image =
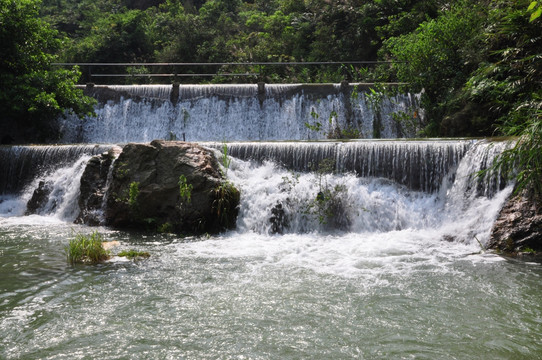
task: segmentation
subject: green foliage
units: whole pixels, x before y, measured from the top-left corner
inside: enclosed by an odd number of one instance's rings
[[[344,229],[349,226],[350,220],[346,214],[345,209],[346,205],[345,200],[348,194],[346,186],[339,184],[332,187],[328,182],[328,175],[335,173],[335,160],[331,158],[321,160],[315,169],[318,183],[318,192],[316,196],[306,204],[304,213],[309,215],[316,216],[320,224],[324,225],[328,225],[334,228]]]
[[[419,116],[419,110],[416,108],[409,108],[403,111],[398,111],[391,114],[392,118],[396,123],[400,134],[416,134],[420,131],[419,126],[420,121]]]
[[[497,159],[493,166],[490,170],[499,170],[509,177],[516,179],[516,193],[526,190],[532,192],[534,197],[538,202],[542,201],[542,109],[532,113],[526,121],[522,119],[517,123],[513,119],[503,124],[500,129],[507,130],[507,135],[519,137],[513,147],[504,151]]]
[[[223,183],[214,189],[214,197],[213,208],[219,220],[220,226],[224,228],[230,228],[234,226],[234,221],[236,217],[236,213],[234,210],[240,200],[240,192],[230,181],[224,181]]]
[[[538,1],[532,1],[529,6],[527,10],[531,12],[531,13],[529,21],[532,22],[539,18],[542,14],[542,3],[541,3]]]
[[[71,240],[65,250],[67,256],[67,260],[70,264],[83,263],[94,264],[105,261],[109,258],[109,252],[105,250],[102,244],[103,242],[103,236],[96,231],[89,235],[81,234],[76,234],[75,238]]]
[[[399,81],[407,82],[414,91],[419,91],[423,90],[422,105],[426,110],[430,122],[426,124],[426,135],[439,135],[441,131],[440,124],[447,112],[453,98],[466,82],[468,75],[475,67],[478,62],[482,21],[486,17],[485,10],[474,2],[460,2],[449,10],[442,12],[439,17],[422,23],[414,32],[387,39],[385,43],[385,49],[398,63],[394,64],[394,69]]]
[[[187,181],[186,177],[182,174],[179,178],[179,182],[178,183],[179,187],[179,191],[182,203],[190,204],[191,200],[191,196],[193,188],[193,184],[188,184]]]
[[[55,140],[59,135],[55,120],[66,111],[82,116],[92,113],[94,100],[83,95],[83,91],[73,87],[80,75],[78,68],[68,69],[52,67],[51,63],[57,59],[57,53],[62,49],[63,41],[59,37],[58,32],[38,17],[40,2],[36,0],[0,0],[0,58],[0,107],[2,111],[0,119],[3,124],[10,124],[12,129],[31,130],[31,134],[24,134],[24,141],[34,141]]]
[[[378,50],[386,37],[411,31],[421,22],[436,15],[436,11],[444,2],[440,0],[398,0],[393,2],[376,0],[365,1],[351,0],[345,2],[318,0],[309,1],[275,0],[271,1],[211,0],[162,0],[158,6],[143,6],[141,1],[129,0],[44,0],[41,10],[42,16],[71,39],[61,50],[63,60],[105,62],[139,62],[143,61],[168,62],[332,61],[341,60],[376,60]],[[307,81],[336,82],[343,80],[367,79],[369,70],[358,67],[347,68],[334,66],[310,67],[293,66],[283,67],[268,66],[264,67],[244,66],[205,68],[196,66],[182,70],[195,73],[259,71],[262,81],[293,82]],[[209,81],[209,78],[188,78],[181,81]],[[130,68],[119,67],[115,70],[124,73]],[[246,81],[247,77],[239,77],[233,81]],[[210,81],[218,82],[223,79],[217,78]]]
[[[159,226],[157,230],[160,233],[172,233],[174,232],[174,228],[172,224],[168,222],[166,222]]]
[[[131,182],[129,186],[128,193],[128,197],[127,202],[131,209],[136,209],[138,206],[138,199],[140,191],[139,188],[139,182]]]
[[[522,253],[523,252],[531,254],[536,254],[536,251],[533,249],[529,247],[525,247],[522,249]]]
[[[319,132],[322,131],[322,124],[319,122],[317,121],[313,124],[308,123],[310,122],[305,122],[304,125],[310,130],[315,132]]]
[[[224,142],[222,147],[222,151],[221,162],[225,170],[223,175],[226,176],[231,163],[231,160],[228,155],[228,150],[227,143]]]
[[[147,252],[134,250],[132,249],[130,250],[124,250],[118,253],[117,256],[121,257],[125,257],[129,259],[146,258],[150,257],[150,254]]]
[[[484,36],[487,55],[470,77],[465,87],[466,98],[485,110],[484,116],[492,121],[498,134],[519,137],[513,147],[503,152],[494,165],[491,170],[498,170],[508,176],[516,179],[516,193],[527,189],[539,203],[542,199],[542,186],[540,181],[542,174],[542,91],[539,84],[542,80],[541,56],[542,40],[539,23],[529,18],[529,12],[535,8],[520,2],[511,6],[503,1],[498,1],[491,10],[489,21],[494,25],[485,32]]]
[[[350,127],[345,128],[340,130],[340,136],[338,136],[338,138],[343,139],[358,139],[363,138],[363,134],[360,130],[350,126]]]

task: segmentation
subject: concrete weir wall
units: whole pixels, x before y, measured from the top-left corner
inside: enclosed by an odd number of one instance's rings
[[[341,138],[398,138],[414,136],[419,122],[418,96],[411,94],[386,95],[370,91],[371,84],[258,84],[209,85],[134,85],[84,86],[85,93],[97,99],[96,116],[83,119],[72,117],[61,120],[64,143],[150,141],[154,139],[184,139],[188,141],[306,140]]]

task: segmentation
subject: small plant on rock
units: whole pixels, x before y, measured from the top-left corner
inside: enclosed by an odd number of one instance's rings
[[[187,179],[186,176],[182,175],[179,177],[179,181],[178,183],[179,187],[179,191],[181,199],[182,202],[185,203],[189,204],[191,201],[191,196],[193,188],[192,184],[187,183]]]
[[[335,173],[335,163],[334,159],[328,158],[321,161],[315,170],[317,175],[318,183],[318,192],[315,198],[309,201],[305,208],[304,213],[310,215],[316,216],[320,224],[329,226],[334,228],[347,229],[350,225],[350,220],[347,210],[348,206],[344,199],[349,195],[346,186],[339,184],[333,186],[328,183],[327,175]]]
[[[233,204],[238,204],[240,200],[240,193],[238,189],[231,183],[229,181],[225,181],[214,190],[215,199],[213,203],[213,208],[217,215],[219,220],[220,225],[225,228],[230,228],[236,216],[235,212],[231,212]]]
[[[139,182],[132,182],[129,187],[128,196],[128,202],[129,206],[133,209],[137,207],[138,201],[138,197],[140,192],[139,187]]]
[[[223,145],[221,161],[223,166],[225,169],[224,174],[222,175],[226,176],[231,163],[231,160],[228,155],[228,148],[226,143],[224,141]]]

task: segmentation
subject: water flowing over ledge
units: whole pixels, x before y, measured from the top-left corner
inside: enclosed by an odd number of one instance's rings
[[[230,169],[225,169],[231,181],[242,190],[238,230],[262,233],[284,232],[303,233],[310,231],[388,232],[409,229],[432,229],[442,236],[471,242],[474,238],[487,240],[492,225],[509,191],[501,192],[508,184],[497,174],[488,174],[484,177],[477,177],[475,173],[488,167],[492,161],[505,147],[507,143],[470,140],[416,141],[373,141],[342,142],[295,142],[233,143],[226,144],[227,151],[232,158]],[[78,146],[0,147],[0,158],[6,171],[4,175],[0,210],[3,214],[22,215],[32,194],[44,184],[51,190],[46,205],[40,207],[39,214],[44,215],[50,214],[71,221],[78,216],[79,179],[90,156],[107,149],[111,146]],[[215,149],[219,158],[223,143],[202,143]],[[333,167],[323,172],[318,168],[325,161]],[[16,174],[22,174],[25,181],[20,183]],[[326,199],[315,201],[325,194]],[[7,202],[6,195],[12,196]]]
[[[103,145],[95,145],[87,144],[85,145],[72,145],[30,146],[0,146],[0,169],[2,170],[0,174],[0,195],[17,193],[24,189],[33,179],[37,177],[66,166],[72,165],[84,155],[94,155],[99,154],[107,150],[111,146]]]
[[[429,192],[437,191],[440,187],[444,178],[456,167],[467,151],[476,142],[472,140],[446,140],[408,141],[397,140],[393,141],[360,141],[338,142],[251,142],[227,143],[228,154],[241,160],[271,161],[291,170],[304,172],[317,171],[320,163],[326,159],[332,159],[334,171],[340,173],[353,173],[359,177],[385,178],[406,186],[413,190]],[[209,143],[211,147],[221,149],[224,144],[216,143]]]
[[[96,109],[97,117],[88,117],[82,120],[72,116],[59,120],[63,143],[95,143],[148,142],[155,139],[183,139],[189,141],[305,140],[333,138],[349,135],[359,138],[390,138],[413,137],[421,113],[418,109],[418,96],[410,94],[397,95],[388,97],[376,96],[368,90],[368,86],[357,84],[276,84],[240,85],[188,85],[96,86],[85,88],[87,94],[95,97],[99,103]]]

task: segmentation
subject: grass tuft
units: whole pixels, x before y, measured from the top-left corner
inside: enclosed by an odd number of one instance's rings
[[[89,235],[77,233],[74,239],[70,240],[69,245],[64,249],[67,255],[67,259],[70,264],[82,263],[93,264],[99,263],[109,259],[109,252],[103,248],[103,236],[96,231]]]

